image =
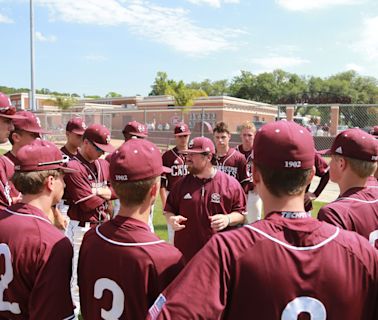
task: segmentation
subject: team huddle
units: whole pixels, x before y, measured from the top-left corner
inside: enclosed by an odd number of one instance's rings
[[[190,127],[182,122],[174,127],[175,147],[161,154],[160,149],[148,139],[148,127],[135,121],[129,122],[123,130],[124,143],[117,149],[112,146],[109,129],[99,124],[86,125],[82,118],[74,117],[66,125],[66,144],[60,149],[53,143],[43,139],[45,132],[35,114],[27,111],[16,111],[8,97],[0,92],[0,143],[10,141],[12,149],[0,158],[0,319],[77,319],[80,314],[83,319],[216,319],[378,319],[378,125],[370,134],[357,128],[345,130],[336,136],[330,149],[317,153],[312,135],[303,127],[291,121],[277,121],[266,124],[257,131],[252,123],[245,121],[240,128],[241,144],[234,148],[230,146],[231,134],[225,122],[217,123],[213,130],[213,140],[205,137],[191,137]],[[311,217],[312,201],[319,196],[329,179],[341,189],[339,197],[321,208],[316,219]],[[161,198],[168,229],[168,242],[160,239],[154,232],[152,220],[155,200]],[[311,192],[309,186],[315,174],[321,178],[315,191]],[[331,162],[324,161],[322,154],[330,155]]]

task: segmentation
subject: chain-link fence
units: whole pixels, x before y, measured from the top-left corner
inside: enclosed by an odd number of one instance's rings
[[[176,124],[182,121],[186,122],[195,136],[205,135],[211,136],[213,126],[219,121],[224,121],[229,124],[230,131],[235,133],[232,140],[233,144],[239,143],[238,128],[243,121],[249,120],[255,123],[258,128],[265,123],[279,119],[291,119],[307,128],[313,134],[317,150],[329,148],[336,134],[348,128],[358,127],[368,132],[374,125],[378,125],[378,105],[341,105],[337,106],[325,105],[283,105],[278,107],[272,106],[266,106],[258,108],[212,107],[213,106],[184,108],[174,107],[162,108],[151,108],[143,110],[119,108],[97,109],[85,107],[80,111],[52,112],[41,112],[37,114],[44,128],[51,132],[48,138],[55,141],[65,141],[65,127],[68,120],[75,116],[81,116],[88,125],[95,123],[100,123],[106,126],[111,131],[113,139],[123,139],[122,131],[126,123],[134,120],[146,124],[149,130],[151,141],[163,145],[169,145],[174,143],[173,129]]]

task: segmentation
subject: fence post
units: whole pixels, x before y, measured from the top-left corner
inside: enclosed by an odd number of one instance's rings
[[[286,115],[287,121],[293,121],[294,117],[294,105],[289,105],[287,106],[286,107]]]
[[[331,136],[333,136],[337,135],[337,130],[339,122],[339,106],[337,105],[331,105],[331,109],[330,132]]]
[[[203,138],[204,134],[204,108],[202,107],[201,122],[201,135]]]

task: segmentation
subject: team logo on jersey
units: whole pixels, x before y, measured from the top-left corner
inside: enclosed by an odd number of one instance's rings
[[[217,193],[213,193],[211,196],[211,202],[214,203],[220,203],[221,198],[220,194]]]
[[[183,199],[187,200],[192,199],[192,195],[191,197],[190,193],[189,193],[185,194],[185,195]]]

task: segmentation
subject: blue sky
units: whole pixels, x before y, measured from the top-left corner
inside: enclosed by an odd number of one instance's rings
[[[353,68],[362,75],[369,75],[378,78],[378,1],[374,0],[180,0],[173,1],[117,0],[34,0],[36,40],[36,87],[88,95],[93,94],[104,95],[112,90],[127,96],[138,94],[147,95],[158,71],[166,71],[170,78],[187,82],[193,81],[231,79],[243,70],[259,73],[279,68],[302,75],[312,75],[324,77]],[[30,87],[29,28],[29,0],[0,0],[0,34],[2,42],[0,84],[13,87]]]

